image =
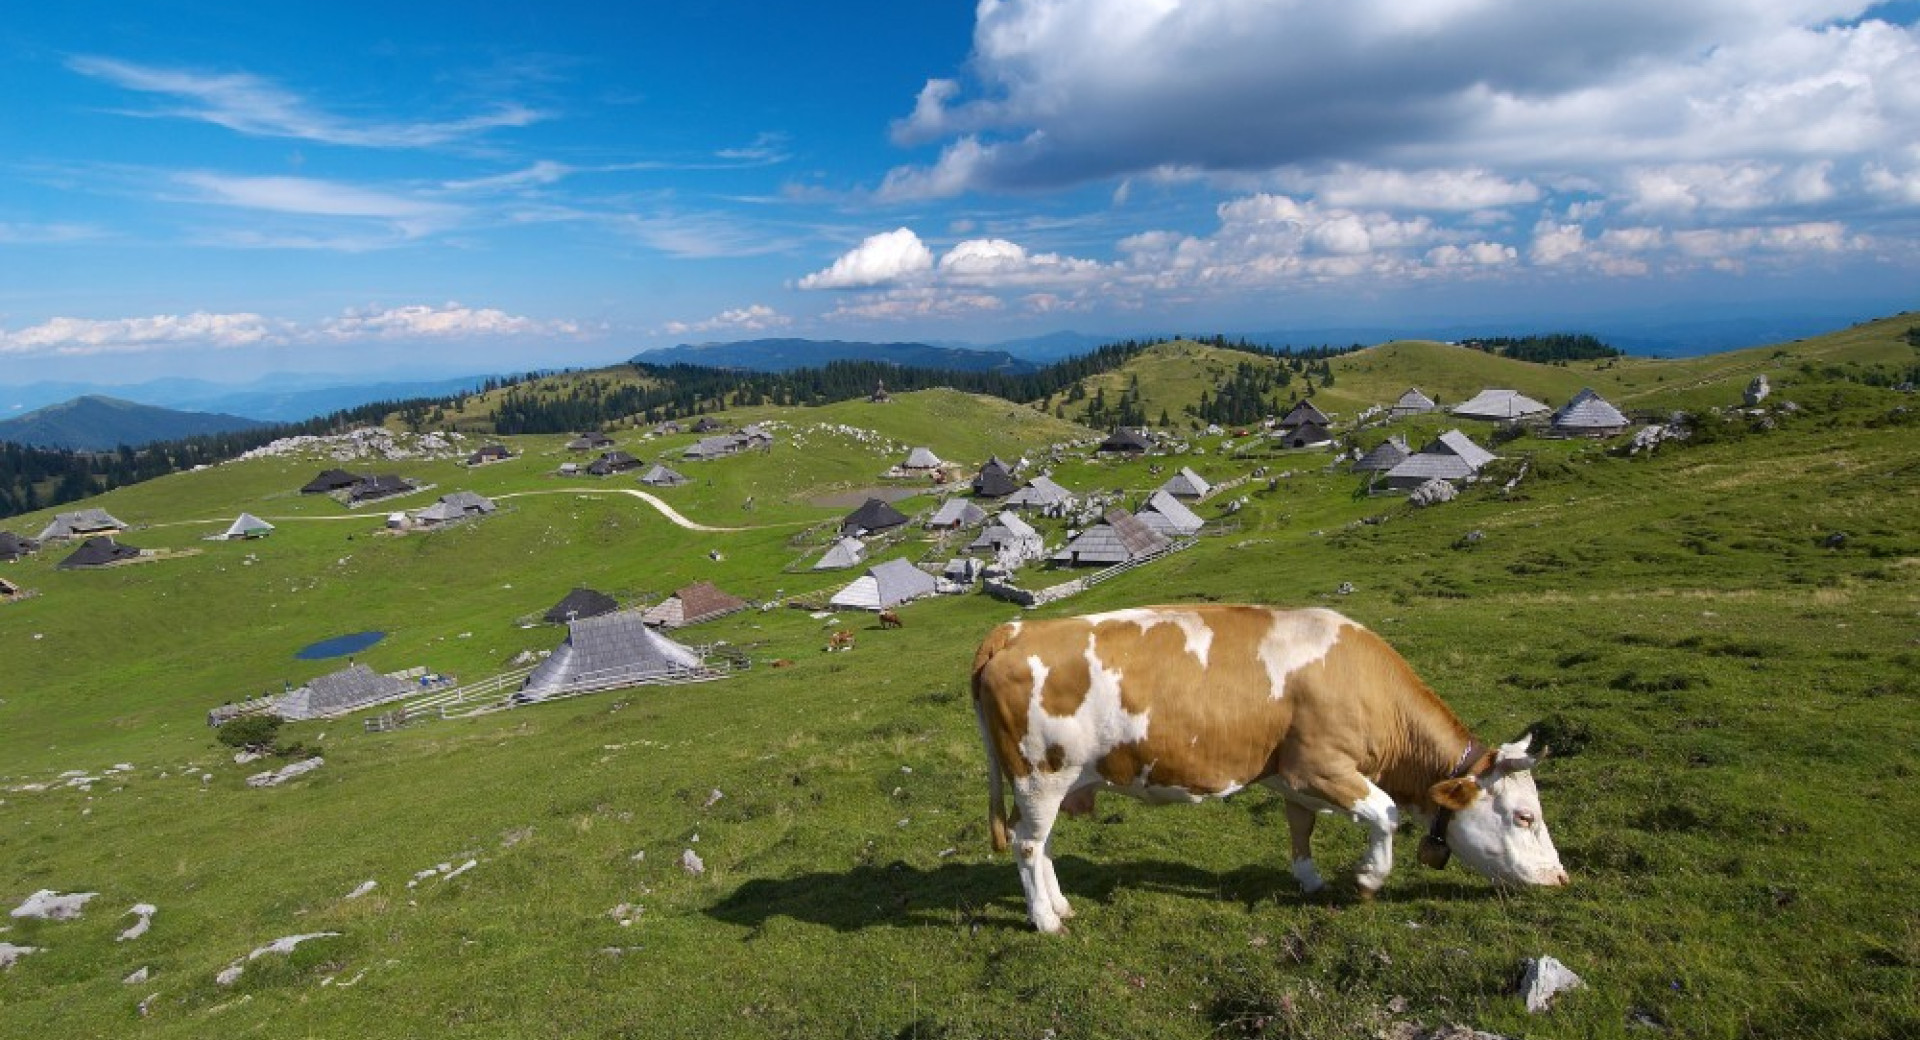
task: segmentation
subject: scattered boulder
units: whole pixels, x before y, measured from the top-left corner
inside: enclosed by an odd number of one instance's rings
[[[1525,960],[1521,989],[1528,1011],[1537,1014],[1548,1010],[1554,997],[1567,990],[1585,988],[1585,983],[1578,975],[1551,956]]]
[[[1355,590],[1355,586],[1350,582],[1343,582],[1335,590],[1336,594],[1344,596],[1352,594]]]
[[[145,983],[150,978],[150,971],[148,967],[144,966],[122,979],[124,985],[136,985]]]
[[[711,790],[710,794],[703,804],[703,808],[711,808],[726,797],[720,789],[716,788]]]
[[[0,942],[0,970],[9,969],[23,956],[42,951],[39,947],[15,945],[7,942]]]
[[[1423,508],[1454,500],[1458,495],[1458,490],[1448,481],[1439,478],[1435,478],[1427,481],[1410,493],[1408,502],[1416,508]]]
[[[143,935],[150,929],[152,917],[157,913],[157,908],[151,904],[139,903],[134,906],[123,916],[136,915],[139,919],[119,935],[116,941],[122,942],[136,939]]]
[[[1763,373],[1755,376],[1748,385],[1743,395],[1743,401],[1746,407],[1753,407],[1758,405],[1770,395],[1771,389],[1767,376]]]
[[[19,918],[32,918],[59,921],[75,919],[81,915],[84,905],[99,893],[92,892],[61,894],[51,890],[41,890],[36,892],[18,907],[11,911],[10,917]]]
[[[318,756],[294,763],[279,770],[260,773],[247,778],[246,783],[248,787],[261,788],[276,786],[320,768],[324,763],[324,759]]]
[[[686,872],[692,875],[697,876],[704,874],[704,864],[700,856],[691,849],[684,849],[681,859],[681,865]]]
[[[368,880],[363,882],[343,898],[348,900],[357,899],[366,895],[373,891],[377,886],[377,881],[373,880]]]
[[[283,937],[252,951],[244,958],[236,961],[216,975],[216,983],[223,986],[229,986],[237,982],[244,972],[247,963],[269,954],[289,955],[301,944],[316,939],[340,936],[339,932],[328,931],[300,934]]]

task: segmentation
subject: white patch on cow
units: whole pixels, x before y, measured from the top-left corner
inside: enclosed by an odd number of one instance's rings
[[[1090,633],[1085,653],[1089,683],[1074,714],[1062,718],[1046,713],[1043,695],[1048,670],[1038,655],[1027,659],[1035,678],[1030,695],[1027,732],[1021,743],[1022,754],[1036,766],[1046,761],[1048,747],[1057,745],[1062,749],[1064,763],[1070,767],[1090,767],[1114,748],[1146,739],[1150,712],[1128,713],[1121,700],[1122,672],[1107,668],[1099,658],[1095,639]],[[1064,771],[1078,773],[1077,768]]]
[[[1374,891],[1382,887],[1392,868],[1391,842],[1393,833],[1400,823],[1400,811],[1392,798],[1371,782],[1366,781],[1367,794],[1349,809],[1352,819],[1368,829],[1370,842],[1358,873],[1358,882],[1365,890]]]
[[[1292,861],[1291,872],[1301,886],[1304,892],[1310,894],[1318,891],[1324,887],[1324,882],[1311,858],[1303,858]]]
[[[1159,624],[1171,624],[1177,626],[1183,633],[1187,652],[1193,654],[1202,668],[1206,668],[1213,636],[1211,628],[1197,612],[1146,608],[1131,608],[1087,616],[1083,620],[1095,626],[1105,623],[1132,623],[1138,626],[1143,635]]]
[[[1298,791],[1287,785],[1283,778],[1274,775],[1258,782],[1279,794],[1288,801],[1321,814],[1348,811],[1341,807],[1322,799]]]
[[[1274,613],[1272,625],[1260,643],[1257,655],[1266,668],[1270,682],[1269,697],[1277,701],[1284,696],[1286,681],[1295,672],[1322,660],[1339,640],[1342,628],[1353,623],[1329,610],[1308,610]]]

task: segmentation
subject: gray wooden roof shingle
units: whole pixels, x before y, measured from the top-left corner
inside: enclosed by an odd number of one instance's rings
[[[1281,420],[1278,425],[1283,428],[1291,428],[1307,423],[1311,423],[1324,428],[1330,425],[1332,420],[1308,399],[1304,399],[1295,404]]]
[[[902,464],[902,468],[927,470],[938,469],[944,465],[941,459],[926,447],[915,447],[909,453],[906,459]]]
[[[811,568],[815,570],[825,570],[846,569],[864,562],[867,552],[866,545],[857,538],[843,537],[835,542]]]
[[[925,526],[929,528],[944,528],[972,526],[985,520],[986,514],[978,505],[969,499],[959,498],[948,498],[926,522]]]
[[[1033,477],[1021,488],[1005,499],[1005,504],[1009,506],[1036,506],[1041,507],[1064,503],[1073,499],[1073,494],[1044,474]]]
[[[1452,408],[1452,414],[1460,417],[1498,421],[1508,421],[1548,412],[1548,406],[1511,389],[1485,389],[1472,398]]]
[[[1136,517],[1121,510],[1112,510],[1106,514],[1104,523],[1089,528],[1052,557],[1055,562],[1077,565],[1094,564],[1114,564],[1128,562],[1167,546],[1171,540]]]
[[[1554,415],[1551,425],[1555,431],[1570,433],[1618,432],[1631,423],[1624,414],[1589,388],[1584,388]]]
[[[1189,467],[1183,467],[1161,486],[1160,490],[1177,497],[1188,498],[1202,498],[1212,491],[1212,485]]]
[[[273,711],[282,717],[293,720],[319,718],[347,712],[397,699],[417,691],[415,684],[376,672],[362,664],[354,663],[338,671],[321,676],[275,700]]]
[[[656,464],[638,478],[640,483],[652,486],[679,486],[689,483],[689,478],[661,464]]]
[[[57,513],[55,517],[39,534],[36,540],[41,542],[85,536],[124,529],[126,525],[101,508],[88,508],[81,510]]]
[[[1135,514],[1147,526],[1167,536],[1185,536],[1199,531],[1204,525],[1204,520],[1166,490],[1160,490],[1153,493]]]
[[[654,680],[679,671],[698,669],[703,664],[697,652],[649,628],[637,612],[624,611],[570,621],[568,639],[527,676],[521,695],[535,700],[585,688],[611,688]]]
[[[878,610],[890,608],[915,599],[934,594],[937,590],[936,579],[903,558],[895,558],[873,566],[864,574],[830,598],[830,605],[841,608]]]
[[[1411,387],[1390,407],[1390,414],[1397,416],[1429,413],[1438,409],[1437,403],[1426,395],[1418,387]]]
[[[1357,472],[1385,472],[1392,469],[1411,455],[1412,451],[1401,436],[1395,434],[1375,447],[1353,463],[1352,469]]]
[[[868,498],[863,504],[843,519],[840,529],[845,533],[882,531],[905,524],[909,519],[889,503],[879,498]]]
[[[544,620],[555,623],[563,623],[580,618],[593,617],[613,612],[619,609],[617,602],[610,596],[589,588],[575,588],[558,602],[543,615]]]

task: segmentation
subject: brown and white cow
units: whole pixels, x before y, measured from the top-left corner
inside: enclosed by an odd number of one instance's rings
[[[1405,806],[1437,820],[1420,858],[1443,866],[1448,851],[1499,883],[1561,885],[1568,881],[1545,824],[1530,770],[1545,753],[1529,755],[1529,737],[1492,750],[1482,746],[1396,652],[1374,633],[1337,613],[1319,609],[1286,611],[1254,606],[1197,605],[1150,607],[1055,620],[1009,622],[990,632],[977,653],[973,671],[974,701],[989,759],[991,836],[996,851],[1009,847],[1001,780],[1011,779],[1017,810],[1013,846],[1032,921],[1043,932],[1059,931],[1072,910],[1060,891],[1050,859],[1050,834],[1059,811],[1091,811],[1094,793],[1104,788],[1157,802],[1196,802],[1260,783],[1284,796],[1292,847],[1292,872],[1308,893],[1323,887],[1309,849],[1316,813],[1340,811],[1368,830],[1371,840],[1357,875],[1363,895],[1381,888],[1392,867],[1391,838]]]

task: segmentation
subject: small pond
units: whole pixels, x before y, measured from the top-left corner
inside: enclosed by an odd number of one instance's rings
[[[330,638],[307,645],[296,652],[295,656],[300,659],[313,660],[332,658],[356,653],[378,643],[386,637],[386,632],[369,630]]]

